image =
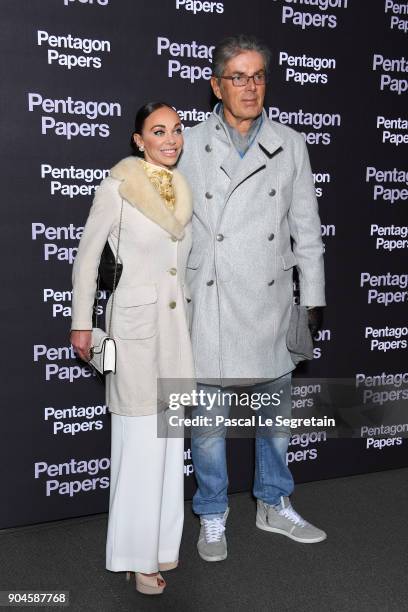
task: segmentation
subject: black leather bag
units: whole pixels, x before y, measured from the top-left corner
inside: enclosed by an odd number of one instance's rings
[[[98,269],[99,279],[99,289],[106,289],[112,292],[113,290],[115,274],[115,264],[116,266],[115,256],[110,246],[108,241],[107,241],[102,252]],[[121,263],[117,262],[116,279],[116,288],[121,277],[123,266]]]

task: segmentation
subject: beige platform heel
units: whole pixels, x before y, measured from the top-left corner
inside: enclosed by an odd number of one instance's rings
[[[138,572],[126,572],[126,579],[129,581],[132,573],[135,577],[136,590],[141,593],[148,595],[157,595],[162,594],[166,586],[166,583],[160,573],[153,575],[146,575],[142,573]]]

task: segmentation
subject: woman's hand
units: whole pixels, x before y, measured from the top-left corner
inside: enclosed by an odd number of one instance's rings
[[[91,359],[90,350],[92,342],[92,330],[72,330],[70,336],[70,341],[75,351],[81,360],[88,362]]]

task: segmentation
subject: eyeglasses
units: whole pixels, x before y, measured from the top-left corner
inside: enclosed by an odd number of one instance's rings
[[[266,83],[266,74],[262,72],[250,76],[246,75],[226,76],[221,76],[217,78],[229,80],[231,81],[234,87],[242,87],[247,85],[250,79],[253,79],[254,85],[262,85]]]

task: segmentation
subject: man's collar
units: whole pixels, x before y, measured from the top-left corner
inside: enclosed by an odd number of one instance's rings
[[[283,145],[283,140],[277,132],[268,117],[264,108],[261,115],[262,117],[262,123],[255,139],[264,150],[271,155]],[[220,112],[222,108],[222,103],[218,102],[215,106],[212,114],[209,119],[213,128],[219,133],[221,128],[226,133],[227,137],[229,136],[227,128],[222,118],[222,114]]]
[[[243,137],[247,134],[242,134],[235,128],[229,124],[225,116],[224,109],[222,102],[218,102],[214,107],[213,112],[218,116],[220,120],[228,130],[233,130],[237,132]],[[254,129],[254,124],[261,123],[263,120],[263,115],[262,113],[257,117],[255,118],[251,124],[247,133],[249,134]]]

